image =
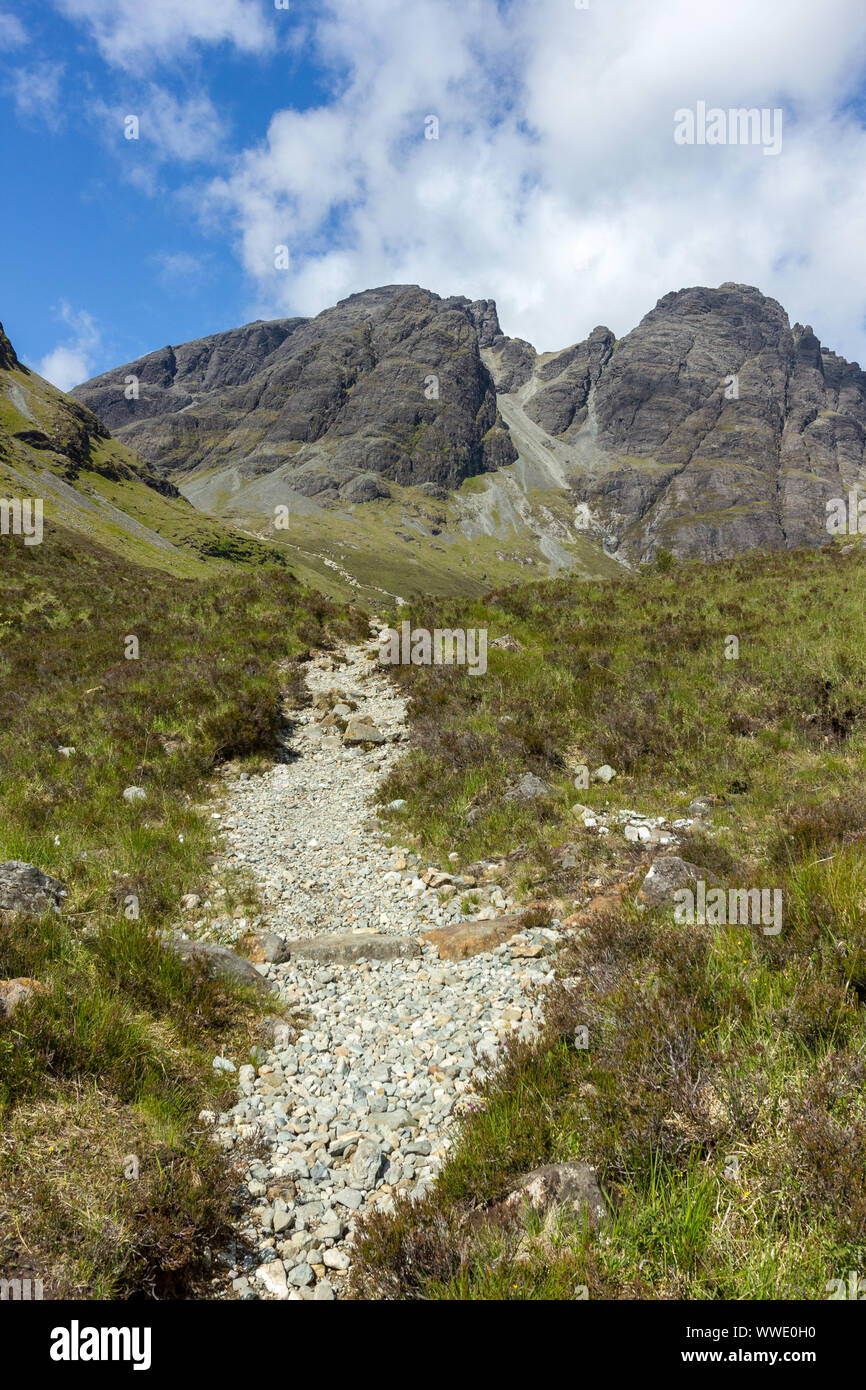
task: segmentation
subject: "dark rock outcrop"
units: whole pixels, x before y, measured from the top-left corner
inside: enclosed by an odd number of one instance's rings
[[[606,327],[597,327],[586,341],[573,346],[545,361],[538,367],[537,374],[543,384],[527,402],[526,413],[549,434],[570,437],[586,422],[589,393],[597,384],[613,350],[615,335]]]
[[[618,342],[605,326],[563,351],[538,355],[530,344],[503,334],[493,300],[443,299],[416,286],[387,286],[352,296],[315,317],[256,324],[155,353],[77,388],[77,396],[166,475],[225,468],[248,480],[277,470],[297,492],[320,503],[375,502],[391,492],[390,484],[415,486],[440,499],[470,477],[508,466],[524,448],[538,473],[539,443],[551,451],[550,486],[572,490],[576,528],[628,566],[652,561],[661,549],[683,558],[720,559],[753,549],[827,543],[826,502],[866,483],[866,373],[821,346],[811,327],[790,324],[782,306],[752,287],[727,282],[716,289],[694,287],[666,295],[632,332]],[[130,374],[139,380],[139,400],[126,400],[122,386]]]
[[[0,864],[0,913],[18,914],[29,917],[38,917],[50,911],[59,912],[67,893],[64,884],[48,875],[35,866],[25,862],[12,860]]]
[[[11,342],[5,332],[2,323],[0,323],[0,370],[21,369],[16,354]]]
[[[465,298],[442,299],[415,286],[388,286],[353,296],[314,318],[261,323],[151,354],[77,388],[76,396],[97,412],[124,439],[161,469],[237,466],[245,478],[289,464],[288,478],[297,491],[321,501],[332,493],[356,502],[388,495],[387,482],[456,488],[465,478],[511,463],[517,455],[497,411],[495,386],[481,359],[473,308]],[[138,399],[127,400],[122,387],[128,376],[138,378]]]
[[[608,354],[593,390],[595,444],[605,465],[576,482],[578,496],[596,510],[612,551],[631,562],[653,559],[660,547],[681,557],[718,558],[761,547],[778,548],[827,542],[825,501],[842,495],[866,475],[866,373],[823,349],[810,328],[791,326],[781,305],[751,287],[727,283],[716,289],[695,288],[668,295]]]

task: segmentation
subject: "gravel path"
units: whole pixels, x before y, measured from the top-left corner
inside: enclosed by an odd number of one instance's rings
[[[500,916],[512,903],[497,883],[462,884],[453,864],[431,866],[389,842],[369,801],[403,750],[406,705],[374,659],[374,643],[346,648],[346,665],[324,656],[307,667],[307,683],[320,708],[293,712],[285,757],[263,775],[230,780],[223,824],[226,867],[240,868],[256,880],[267,909],[263,925],[289,943],[314,937],[326,956],[335,936],[371,937],[370,951],[397,952],[393,959],[359,958],[348,963],[290,955],[288,962],[257,967],[278,986],[281,1009],[300,1020],[303,1031],[278,1034],[257,1065],[239,1067],[239,1104],[216,1119],[218,1140],[229,1150],[240,1137],[260,1136],[266,1154],[247,1171],[248,1201],[239,1229],[256,1253],[241,1262],[238,1248],[224,1258],[227,1276],[214,1281],[225,1297],[329,1300],[339,1296],[351,1261],[354,1215],[370,1207],[389,1209],[399,1192],[416,1198],[429,1189],[450,1145],[451,1114],[473,1104],[473,1080],[498,1054],[509,1031],[532,1032],[540,1020],[539,985],[550,978],[550,961],[543,958],[559,935],[555,929],[526,931],[488,953],[461,960],[441,960],[435,945],[419,942],[419,933],[462,920],[464,906],[480,921]],[[355,719],[369,716],[387,741],[350,747],[324,713],[338,689]],[[420,877],[431,869],[458,880],[432,889]]]

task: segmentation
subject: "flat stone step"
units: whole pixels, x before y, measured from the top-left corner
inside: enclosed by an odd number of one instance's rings
[[[289,960],[308,959],[340,964],[351,963],[360,959],[391,960],[403,958],[415,958],[421,955],[421,947],[414,938],[393,935],[373,934],[338,933],[286,942],[286,948]]]
[[[447,960],[465,959],[478,954],[491,952],[522,930],[522,921],[519,913],[488,920],[467,919],[441,928],[432,928],[422,933],[422,940],[436,946],[440,959]]]

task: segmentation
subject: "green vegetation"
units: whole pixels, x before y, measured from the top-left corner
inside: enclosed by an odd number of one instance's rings
[[[424,1202],[369,1221],[353,1286],[362,1297],[425,1298],[825,1298],[828,1283],[866,1260],[866,791],[866,632],[861,555],[797,551],[711,565],[662,563],[650,574],[613,582],[561,582],[503,590],[471,603],[421,604],[409,616],[418,627],[482,627],[518,639],[523,650],[491,650],[485,678],[454,668],[395,667],[412,700],[415,748],[382,789],[381,801],[406,800],[393,820],[438,856],[457,848],[463,861],[510,855],[517,887],[551,901],[559,917],[578,909],[577,930],[556,960],[543,1037],[512,1047],[464,1120],[437,1188]],[[614,832],[605,838],[585,830],[572,805],[681,816],[699,794],[713,804],[707,827],[687,837],[680,854],[732,885],[782,888],[784,928],[775,938],[749,926],[684,926],[634,900],[652,854]],[[609,1220],[597,1237],[568,1217],[507,1219],[497,1206],[520,1174],[540,1163],[573,1159],[595,1166],[607,1198]],[[524,807],[502,801],[507,786],[528,770],[545,779],[551,794]],[[576,789],[575,768],[616,767],[615,782]],[[609,900],[605,909],[580,913],[599,888]],[[589,1047],[575,1045],[579,1028],[588,1028]]]
[[[212,1247],[226,1231],[235,1177],[196,1120],[201,1108],[221,1109],[234,1084],[210,1064],[221,1048],[245,1061],[259,1025],[261,1006],[245,994],[184,966],[162,947],[159,934],[179,922],[179,897],[212,888],[213,823],[204,802],[214,770],[227,760],[255,759],[273,748],[283,701],[298,702],[303,682],[296,662],[312,647],[362,630],[362,619],[305,590],[280,566],[240,570],[196,581],[141,568],[54,522],[40,545],[27,547],[17,537],[0,538],[0,858],[31,862],[68,885],[62,916],[0,922],[0,978],[30,977],[46,988],[0,1024],[0,1273],[31,1267],[54,1296],[186,1295],[203,1287]],[[147,800],[127,805],[121,793],[130,784],[145,788]],[[232,912],[242,888],[227,880],[226,911]]]
[[[529,525],[515,510],[512,492],[504,485],[510,470],[467,479],[455,494],[432,500],[419,489],[388,483],[392,497],[368,503],[341,502],[325,507],[308,503],[290,511],[287,528],[275,528],[273,506],[286,498],[278,477],[254,478],[238,491],[220,486],[221,478],[211,468],[186,479],[185,486],[203,511],[217,513],[270,546],[286,550],[290,564],[305,580],[332,597],[362,601],[375,609],[399,596],[406,598],[419,594],[471,598],[487,593],[492,587],[519,582],[527,577],[549,578],[550,563],[537,533],[539,527],[565,536],[575,520],[570,493],[532,489],[525,496],[536,521]],[[578,575],[613,576],[623,568],[585,536],[558,543]]]
[[[213,560],[234,565],[286,564],[284,555],[273,546],[236,532],[226,525],[198,512],[137,455],[106,432],[93,415],[33,372],[23,367],[0,371],[0,497],[43,498],[46,525],[65,525],[135,564],[162,569],[181,576],[203,576],[213,572]]]

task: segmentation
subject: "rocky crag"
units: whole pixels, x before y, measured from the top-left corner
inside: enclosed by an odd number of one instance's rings
[[[866,373],[822,346],[811,327],[790,323],[782,306],[750,286],[727,283],[717,289],[691,288],[669,294],[622,340],[604,326],[563,351],[543,353],[502,333],[494,301],[439,297],[416,286],[388,286],[353,296],[314,318],[262,322],[152,354],[84,384],[74,393],[119,436],[180,485],[191,475],[218,475],[231,493],[261,475],[279,474],[293,493],[327,507],[350,507],[390,496],[391,486],[420,488],[438,498],[459,495],[467,480],[482,479],[488,491],[473,499],[470,516],[504,537],[527,519],[527,499],[567,501],[571,513],[552,535],[585,538],[626,566],[652,560],[661,548],[679,557],[722,558],[754,549],[828,543],[825,503],[866,481]],[[130,375],[139,383],[137,400],[123,386]]]

